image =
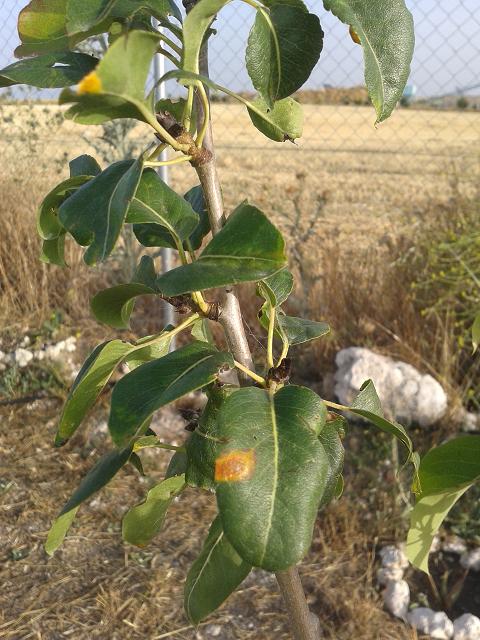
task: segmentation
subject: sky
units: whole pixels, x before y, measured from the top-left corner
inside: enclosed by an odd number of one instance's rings
[[[438,96],[457,92],[473,85],[480,85],[480,0],[406,0],[408,6],[413,13],[416,27],[416,47],[409,84],[415,85],[418,96]],[[211,76],[219,83],[227,86],[235,91],[247,91],[252,89],[244,64],[244,52],[248,34],[254,19],[254,9],[237,0],[226,6],[222,11],[215,25],[218,33],[211,41]],[[315,89],[326,85],[339,86],[355,86],[363,83],[363,67],[361,47],[353,43],[348,34],[348,28],[323,9],[322,0],[305,0],[310,8],[317,11],[325,34],[324,47],[320,60],[305,87]],[[0,0],[0,22],[3,26],[0,44],[0,63],[2,67],[14,61],[13,50],[19,41],[16,31],[16,16],[28,0]],[[467,93],[480,94],[480,87]]]

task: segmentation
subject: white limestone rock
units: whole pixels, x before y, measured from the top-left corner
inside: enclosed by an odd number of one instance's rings
[[[410,590],[408,584],[405,580],[389,581],[383,593],[383,598],[386,609],[395,617],[405,620],[407,616],[408,608],[410,600]]]
[[[442,548],[444,552],[460,555],[467,553],[467,546],[464,540],[458,536],[455,535],[450,537],[443,543]]]
[[[389,545],[382,548],[379,552],[380,558],[381,556],[382,566],[386,568],[396,568],[405,569],[409,566],[409,562],[402,548],[393,545]]]
[[[26,349],[20,347],[15,350],[14,354],[14,358],[17,365],[22,368],[26,367],[30,363],[33,358],[33,353]]]
[[[337,369],[335,376],[335,393],[342,404],[348,405],[358,393],[365,380],[372,379],[377,390],[385,412],[388,416],[406,424],[417,424],[421,426],[430,426],[443,417],[447,408],[447,396],[441,385],[431,376],[422,374],[411,365],[375,353],[368,349],[359,347],[350,347],[337,353],[336,359]]]
[[[480,640],[480,619],[476,616],[472,614],[466,613],[455,620],[453,624],[454,631],[453,640]]]
[[[480,571],[480,547],[476,547],[476,548],[470,551],[465,553],[461,556],[460,563],[463,568],[470,570],[476,571]]]
[[[404,572],[402,568],[396,567],[381,567],[377,572],[377,580],[380,585],[385,586],[390,582],[398,581],[403,579]]]
[[[436,640],[450,640],[453,636],[454,630],[452,622],[444,612],[436,612],[429,608],[423,607],[418,607],[409,612],[407,618],[409,624],[421,633],[426,634]]]

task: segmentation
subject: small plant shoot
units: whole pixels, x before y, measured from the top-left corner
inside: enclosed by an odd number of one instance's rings
[[[291,359],[297,345],[324,339],[330,330],[323,318],[290,317],[284,306],[295,286],[284,238],[266,214],[246,198],[231,211],[225,211],[217,175],[211,129],[209,91],[213,89],[239,101],[249,115],[251,126],[281,145],[302,137],[302,107],[292,96],[307,80],[323,54],[324,35],[319,16],[310,12],[302,0],[242,0],[251,9],[251,25],[244,62],[257,96],[249,100],[208,77],[208,44],[215,35],[215,17],[231,0],[185,0],[182,12],[173,0],[33,0],[19,13],[17,61],[0,71],[0,87],[24,84],[42,88],[59,88],[65,117],[81,125],[99,125],[119,119],[134,119],[144,126],[144,146],[137,157],[103,166],[87,154],[70,160],[70,177],[53,187],[38,209],[38,231],[43,243],[42,260],[65,268],[65,242],[83,246],[85,263],[92,266],[109,259],[125,227],[130,228],[143,252],[132,279],[95,294],[90,304],[96,320],[118,330],[129,327],[137,297],[159,298],[182,314],[176,325],[165,326],[159,333],[127,341],[120,337],[98,345],[89,355],[72,386],[59,421],[55,445],[61,447],[75,434],[118,368],[129,371],[113,386],[108,424],[112,450],[98,460],[54,520],[46,542],[46,551],[52,555],[63,541],[85,501],[111,481],[128,461],[140,468],[142,451],[150,446],[165,450],[166,461],[174,452],[165,477],[123,516],[122,531],[125,542],[142,547],[161,537],[171,502],[187,487],[215,493],[218,510],[185,581],[185,617],[195,626],[221,606],[255,566],[276,574],[295,639],[318,639],[320,633],[304,599],[297,567],[310,549],[315,522],[329,502],[342,492],[344,413],[351,412],[400,441],[406,462],[419,463],[406,429],[384,416],[373,382],[367,381],[349,408],[323,399],[310,389],[291,383]],[[343,25],[345,39],[364,50],[365,82],[374,110],[372,126],[389,118],[402,95],[409,73],[414,44],[413,22],[403,0],[324,0],[316,8],[331,12]],[[446,510],[480,477],[478,443],[462,439],[431,451],[422,462],[414,484],[418,497],[409,538],[410,558],[425,570],[429,543]],[[201,417],[181,448],[160,440],[149,428],[153,414],[160,408],[200,389],[208,398]],[[267,346],[264,360],[253,362],[235,286],[240,283],[254,283],[252,299]],[[175,79],[184,91],[184,99],[156,101],[150,80],[151,64],[156,54],[165,55],[174,67],[160,82]],[[186,194],[176,194],[155,172],[160,165],[188,164],[199,183]],[[109,46],[100,60],[78,49],[89,37],[102,35]],[[162,246],[174,249],[177,266],[162,274],[154,257]],[[472,459],[460,480],[450,469],[463,458]],[[210,326],[217,324],[224,334],[223,347],[216,344]],[[477,348],[480,332],[478,319],[473,328],[473,343]],[[172,340],[181,335],[180,347],[171,352]],[[157,159],[168,148],[168,160]]]

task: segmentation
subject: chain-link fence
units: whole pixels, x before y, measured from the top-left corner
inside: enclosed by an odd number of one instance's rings
[[[458,156],[477,153],[480,136],[480,7],[477,0],[406,0],[414,16],[417,41],[410,79],[402,102],[393,119],[376,130],[373,126],[374,115],[363,87],[363,64],[361,47],[353,43],[348,33],[348,28],[323,9],[320,0],[307,0],[307,4],[319,13],[325,34],[324,51],[311,77],[297,98],[305,105],[308,136],[302,144],[309,149],[422,153]],[[240,1],[226,5],[216,23],[217,34],[211,39],[211,74],[213,78],[237,92],[252,93],[252,87],[244,66],[244,50],[253,18],[253,9]],[[227,144],[279,148],[259,137],[246,137],[242,135],[244,111],[239,105],[222,104],[214,108],[220,114],[217,124],[218,139],[225,140]],[[0,63],[2,67],[13,61],[13,51],[17,43],[16,20],[19,10],[26,4],[26,0],[0,0],[0,15],[3,25],[3,42],[0,46]],[[34,99],[52,99],[57,92],[38,91],[27,94]],[[233,141],[227,135],[238,128],[240,139]],[[14,98],[25,97],[16,89],[9,96]],[[175,92],[176,88],[173,84],[168,90]]]

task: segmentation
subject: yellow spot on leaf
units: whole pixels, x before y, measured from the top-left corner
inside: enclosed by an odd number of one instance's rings
[[[96,94],[102,92],[102,84],[101,80],[96,72],[92,71],[83,78],[78,85],[77,91],[79,95],[86,94]]]
[[[217,458],[215,462],[215,482],[233,482],[251,479],[255,468],[255,451],[251,449],[246,451],[236,450],[238,451],[232,451]]]
[[[351,37],[354,43],[359,44],[361,44],[360,38],[359,37],[355,30],[354,30],[352,26],[350,26],[349,31]]]

